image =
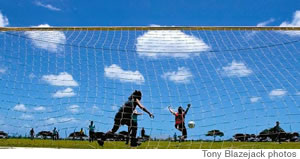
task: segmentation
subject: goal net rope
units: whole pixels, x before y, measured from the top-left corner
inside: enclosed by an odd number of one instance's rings
[[[175,136],[181,136],[181,132],[175,128],[175,118],[168,110],[169,105],[175,112],[181,105],[185,110],[190,103],[192,105],[185,117],[185,124],[187,131],[186,148],[203,148],[204,141],[233,141],[235,134],[253,134],[258,135],[261,131],[274,127],[277,120],[286,132],[300,132],[300,87],[299,83],[300,53],[300,27],[294,27],[49,27],[41,26],[28,28],[0,28],[0,131],[7,132],[10,137],[29,136],[29,131],[33,128],[36,134],[41,131],[52,131],[55,126],[61,138],[69,138],[70,133],[82,131],[88,136],[90,120],[94,122],[96,132],[106,132],[113,127],[115,115],[134,90],[140,90],[143,94],[141,102],[156,118],[151,119],[147,113],[137,107],[137,111],[144,114],[137,116],[138,128],[137,137],[141,135],[141,129],[144,128],[145,134],[150,136],[150,141],[143,143],[148,148],[177,148],[173,144],[184,144],[173,141]],[[208,135],[210,130],[220,130],[224,135]],[[127,146],[121,142],[112,142],[113,147],[119,148]],[[194,121],[195,128],[188,128],[188,121]],[[127,126],[122,126],[117,132],[127,131]],[[225,145],[220,148],[230,148]]]

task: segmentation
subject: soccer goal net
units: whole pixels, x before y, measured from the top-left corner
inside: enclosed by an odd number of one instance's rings
[[[299,71],[300,65],[300,28],[294,27],[49,27],[43,26],[28,28],[0,28],[0,130],[10,138],[28,138],[32,135],[30,131],[34,129],[34,138],[48,138],[47,134],[59,134],[59,139],[65,142],[72,140],[88,140],[90,130],[94,129],[96,136],[111,130],[115,123],[115,118],[120,109],[135,90],[141,91],[142,95],[140,102],[155,118],[150,118],[149,114],[137,106],[136,110],[139,115],[133,118],[137,124],[137,138],[141,140],[143,148],[232,148],[235,141],[243,141],[239,148],[251,148],[257,146],[259,142],[254,142],[249,145],[248,141],[297,141],[297,135],[300,131],[300,81]],[[129,128],[124,124],[105,144],[112,148],[122,148],[128,146],[122,141]],[[175,120],[180,105],[186,112],[188,104],[192,105],[183,118]],[[182,138],[185,126],[188,135],[183,142],[179,142]],[[98,148],[95,142],[86,142],[92,148]],[[185,125],[174,126],[178,120],[184,121]],[[286,134],[279,137],[275,135],[279,131]],[[169,106],[173,111],[174,115],[169,111]],[[75,145],[82,146],[78,141]],[[280,124],[276,127],[277,120]],[[56,141],[51,141],[54,146]]]

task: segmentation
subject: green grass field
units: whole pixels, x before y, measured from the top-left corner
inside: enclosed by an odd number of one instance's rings
[[[133,148],[144,149],[300,149],[300,142],[285,142],[281,144],[274,142],[203,142],[199,141],[195,142],[189,141],[178,143],[180,142],[156,141],[150,141],[142,143],[142,145],[137,147],[131,147],[125,144],[125,142],[115,141],[106,141],[104,146],[102,147],[97,144],[97,142],[80,141],[66,140],[56,140],[58,141],[37,139],[33,140],[27,139],[0,139],[0,148],[15,147],[27,147],[50,148],[61,148],[84,149],[129,149]]]

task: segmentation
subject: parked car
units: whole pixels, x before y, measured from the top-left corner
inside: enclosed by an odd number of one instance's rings
[[[88,140],[88,136],[83,133],[78,132],[74,132],[69,135],[69,139],[76,140]]]
[[[261,132],[260,133],[257,137],[259,138],[259,141],[269,141],[267,140],[275,141],[279,141],[277,140],[284,141],[289,141],[293,142],[297,141],[299,137],[299,133],[295,132],[290,132],[292,133],[288,132],[288,133],[283,131],[281,132],[275,132],[271,130],[273,129],[266,129]]]
[[[8,139],[8,134],[3,131],[0,131],[0,138],[6,139],[7,137]]]
[[[252,136],[248,134],[246,134],[238,133],[233,136],[234,137],[234,141],[248,141],[248,139]]]
[[[38,138],[46,139],[49,138],[53,138],[53,133],[50,131],[41,131],[35,136]]]

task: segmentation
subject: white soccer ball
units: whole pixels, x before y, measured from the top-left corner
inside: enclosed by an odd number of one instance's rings
[[[188,124],[189,129],[190,128],[194,128],[195,126],[195,122],[193,121],[189,121]]]

